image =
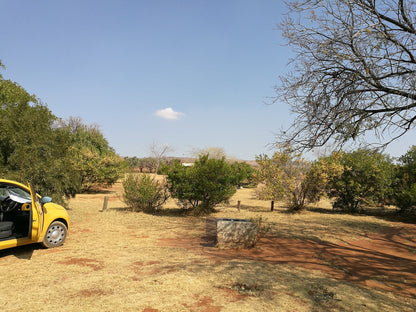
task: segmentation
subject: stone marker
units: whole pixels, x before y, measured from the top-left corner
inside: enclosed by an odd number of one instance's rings
[[[210,217],[206,219],[206,235],[209,240],[215,241],[219,248],[251,248],[255,246],[257,239],[257,228],[256,224],[249,220],[245,219],[217,218]]]

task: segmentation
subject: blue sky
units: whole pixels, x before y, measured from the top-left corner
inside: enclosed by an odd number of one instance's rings
[[[189,156],[193,150],[208,147],[221,147],[231,156],[242,159],[254,159],[256,154],[272,152],[267,145],[273,142],[275,132],[288,126],[293,117],[284,103],[265,105],[269,98],[275,96],[273,87],[278,83],[278,75],[288,71],[287,64],[291,53],[276,27],[285,11],[283,1],[273,0],[99,0],[82,1],[30,0],[0,0],[1,23],[0,32],[0,59],[6,67],[3,76],[19,83],[29,92],[37,95],[55,115],[64,119],[70,116],[80,117],[88,124],[98,124],[112,147],[122,156],[149,156],[151,143],[167,144],[174,148],[174,156]],[[406,141],[390,147],[390,152],[400,155],[407,151]]]

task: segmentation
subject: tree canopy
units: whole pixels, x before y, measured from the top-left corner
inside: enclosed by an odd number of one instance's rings
[[[281,78],[281,84],[276,87],[277,95],[275,102],[282,99],[289,104],[296,117],[291,126],[279,134],[275,143],[284,145],[288,143],[297,150],[306,150],[330,144],[340,147],[353,140],[357,143],[365,140],[375,146],[384,146],[414,128],[416,117],[416,5],[415,1],[397,0],[303,0],[288,2],[289,12],[280,25],[283,35],[296,54],[291,61],[292,71]]]
[[[0,172],[2,177],[20,181],[24,183],[29,179],[34,184],[39,192],[53,196],[55,200],[60,201],[62,197],[74,195],[79,186],[77,173],[73,168],[71,159],[72,141],[69,133],[53,126],[57,118],[35,96],[30,94],[15,82],[0,77]]]
[[[396,168],[396,179],[395,184],[393,187],[393,197],[395,200],[396,205],[400,208],[402,212],[412,211],[416,211],[416,147],[414,144],[407,152],[406,154],[399,158],[399,164]]]
[[[306,204],[307,193],[303,185],[310,164],[299,155],[287,148],[274,153],[272,157],[265,155],[256,156],[256,162],[259,164],[258,175],[259,182],[263,183],[259,189],[258,194],[261,199],[282,200],[288,205],[289,210],[297,211],[303,209]]]
[[[29,180],[34,184],[39,192],[53,196],[55,201],[62,202],[64,197],[68,197],[74,195],[81,190],[86,190],[95,186],[110,185],[116,181],[124,171],[124,163],[110,146],[97,127],[84,125],[79,118],[71,118],[66,122],[59,119],[34,95],[29,94],[25,89],[15,82],[3,78],[0,73],[0,173],[2,177],[25,183]],[[0,61],[0,69],[4,67]]]
[[[208,154],[200,156],[193,166],[189,167],[182,166],[179,162],[175,162],[174,164],[167,168],[167,180],[170,192],[172,197],[177,199],[182,206],[186,208],[190,207],[202,213],[209,213],[213,211],[215,206],[221,203],[229,200],[236,191],[240,176],[236,175],[236,172],[230,164],[226,161],[224,157],[220,159],[210,159]]]
[[[127,165],[116,153],[105,138],[97,125],[90,125],[84,124],[81,118],[75,117],[70,117],[66,120],[60,120],[60,127],[71,134],[73,141],[73,166],[81,180],[81,190],[85,191],[102,186],[110,186],[116,182],[122,175]]]
[[[320,159],[321,162],[334,163],[338,163],[343,169],[338,174],[333,176],[328,180],[327,187],[327,191],[328,197],[334,199],[333,207],[352,212],[356,212],[360,210],[364,207],[383,203],[386,199],[390,197],[391,187],[393,180],[393,167],[392,160],[387,156],[377,151],[366,149],[359,149],[352,152],[333,153],[330,157]]]

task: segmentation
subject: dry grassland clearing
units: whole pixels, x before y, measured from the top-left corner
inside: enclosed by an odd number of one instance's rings
[[[63,246],[55,249],[43,249],[35,245],[0,251],[0,311],[203,311],[207,312],[232,311],[416,311],[416,226],[368,216],[355,216],[332,213],[327,203],[321,203],[318,210],[295,215],[287,214],[282,207],[276,207],[274,212],[270,212],[270,202],[254,199],[250,189],[240,189],[228,204],[220,207],[214,217],[252,218],[262,223],[262,229],[269,229],[253,250],[220,250],[205,241],[205,218],[177,216],[175,201],[167,202],[165,214],[155,215],[128,212],[120,199],[121,183],[117,183],[111,190],[96,194],[80,194],[69,202],[69,212],[72,221],[68,239]],[[102,212],[104,196],[109,196],[108,209]],[[241,200],[241,212],[237,210],[237,200]]]

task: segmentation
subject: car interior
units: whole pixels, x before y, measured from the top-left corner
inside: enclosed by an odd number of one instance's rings
[[[31,218],[31,197],[29,193],[15,185],[5,184],[0,184],[0,241],[17,238],[28,237],[30,232]]]

